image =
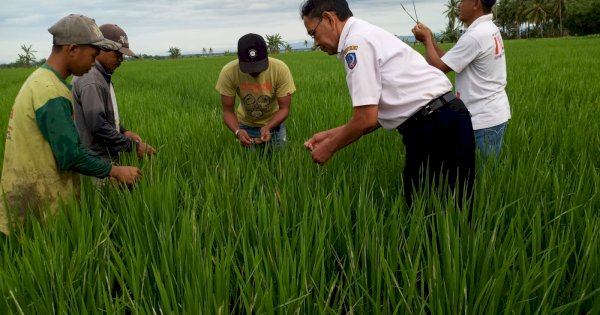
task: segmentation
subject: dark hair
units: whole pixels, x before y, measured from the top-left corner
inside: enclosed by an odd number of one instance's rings
[[[306,15],[310,18],[317,18],[322,16],[323,12],[330,11],[335,12],[338,18],[342,21],[346,21],[348,18],[354,16],[348,5],[347,0],[308,0],[301,5],[301,16],[302,20]]]
[[[487,0],[480,0],[481,4],[482,4],[483,12],[486,14],[488,14],[492,12],[492,8],[494,5],[496,1],[494,0],[493,1]]]
[[[492,12],[492,8],[491,6],[489,7],[485,4],[482,3],[483,12],[486,14],[488,14]]]

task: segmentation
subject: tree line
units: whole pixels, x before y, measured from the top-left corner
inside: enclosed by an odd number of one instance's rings
[[[493,8],[494,19],[504,36],[509,38],[554,37],[596,34],[600,33],[600,0],[499,0]],[[459,14],[458,7],[461,0],[448,0],[444,14],[448,20],[445,30],[441,33],[438,39],[443,42],[455,42],[460,35],[461,24],[458,18]]]

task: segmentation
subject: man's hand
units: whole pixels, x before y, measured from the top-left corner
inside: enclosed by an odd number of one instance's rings
[[[137,145],[137,154],[139,158],[143,158],[146,156],[151,157],[156,154],[156,150],[153,147],[146,143],[140,142]]]
[[[129,186],[133,186],[136,182],[140,180],[142,175],[142,171],[136,167],[126,166],[112,166],[109,176],[115,178],[121,183],[123,183]]]
[[[248,147],[254,144],[254,139],[250,138],[246,130],[240,129],[239,128],[236,136],[237,138],[241,143],[242,145]]]
[[[263,126],[260,130],[261,137],[260,138],[260,142],[263,143],[269,142],[271,139],[271,131],[269,127]]]
[[[142,140],[140,136],[136,133],[131,131],[125,131],[127,132],[123,133],[124,136],[136,142],[142,142]]]
[[[421,42],[424,42],[433,38],[433,35],[431,31],[428,27],[421,23],[418,23],[413,27],[412,32],[417,40]]]
[[[333,156],[334,152],[331,148],[331,145],[329,145],[329,141],[325,140],[311,150],[312,152],[312,161],[320,165],[323,165]]]
[[[313,135],[311,138],[304,143],[304,147],[310,151],[311,151],[315,150],[318,145],[331,136],[331,134],[330,130],[326,130],[328,131],[323,131]]]

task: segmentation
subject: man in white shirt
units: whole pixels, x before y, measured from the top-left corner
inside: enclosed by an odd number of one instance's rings
[[[471,114],[477,147],[484,157],[498,157],[507,123],[511,116],[508,98],[505,91],[506,83],[506,64],[503,41],[499,30],[493,22],[492,7],[496,0],[462,0],[459,7],[460,13],[459,18],[468,28],[453,48],[446,53],[435,44],[431,31],[424,25],[419,23],[412,30],[417,40],[423,42],[426,48],[426,58],[429,63],[445,73],[452,71],[456,72],[456,95],[465,103]]]
[[[472,191],[475,151],[473,131],[469,113],[464,105],[451,91],[452,85],[442,72],[428,64],[422,56],[389,32],[353,17],[346,0],[308,0],[301,6],[301,16],[307,31],[320,49],[331,55],[336,55],[345,63],[347,84],[352,98],[353,116],[349,122],[336,128],[317,133],[304,143],[305,147],[312,152],[312,161],[323,165],[339,150],[380,127],[390,130],[396,129],[402,134],[406,150],[406,160],[403,179],[406,202],[411,206],[413,197],[413,187],[418,190],[427,187],[426,180],[438,188],[440,175],[444,175],[452,191],[458,179],[457,199],[469,198]]]

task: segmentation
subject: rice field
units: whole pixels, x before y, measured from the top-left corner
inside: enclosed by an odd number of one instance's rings
[[[288,143],[284,150],[268,155],[243,149],[223,123],[220,98],[214,87],[221,67],[234,57],[219,57],[171,60],[144,60],[124,63],[114,77],[122,122],[159,150],[158,157],[146,161],[127,155],[122,163],[139,166],[144,172],[143,181],[132,190],[113,188],[98,190],[85,178],[80,200],[67,202],[56,217],[43,224],[33,219],[8,238],[0,239],[0,314],[531,314],[600,314],[600,72],[600,38],[585,38],[506,41],[509,83],[508,90],[513,115],[499,162],[481,161],[483,171],[477,174],[472,220],[441,197],[419,198],[412,209],[406,207],[402,193],[403,146],[399,133],[379,130],[337,153],[326,166],[315,165],[301,144],[315,132],[347,122],[352,112],[341,62],[320,52],[275,55],[289,65],[297,87],[287,125]],[[0,70],[0,130],[5,130],[14,97],[31,69]],[[5,145],[2,132],[0,153]]]

